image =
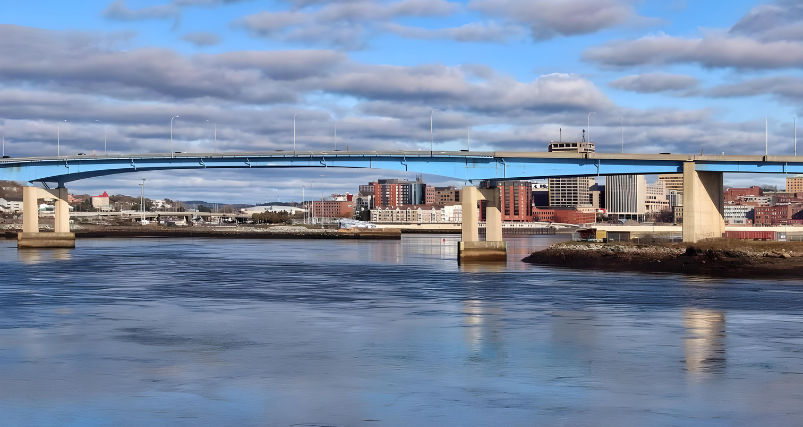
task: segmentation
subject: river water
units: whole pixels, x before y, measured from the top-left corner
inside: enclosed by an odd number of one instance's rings
[[[710,279],[668,275],[593,272],[527,265],[519,261],[528,251],[553,242],[560,237],[515,238],[508,265],[457,266],[454,236],[406,236],[400,241],[184,239],[80,239],[76,250],[17,250],[11,240],[0,240],[0,426],[718,426],[803,425],[803,281]]]

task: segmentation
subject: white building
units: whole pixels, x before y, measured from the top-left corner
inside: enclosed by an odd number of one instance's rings
[[[683,185],[684,181],[683,174],[662,174],[658,176],[658,181],[663,182],[665,187],[670,191],[674,190],[682,194],[683,192]]]
[[[659,180],[652,184],[647,184],[646,191],[645,208],[648,213],[656,213],[670,210],[670,203],[668,197],[668,191],[665,185],[664,181]]]
[[[587,207],[593,205],[591,187],[595,185],[596,181],[594,177],[571,177],[569,178],[553,178],[549,179],[549,206],[556,207],[572,207],[583,206]]]
[[[748,225],[753,223],[754,215],[754,206],[738,205],[724,205],[724,211],[723,215],[726,224],[739,225]]]
[[[772,201],[772,196],[755,196],[750,195],[746,196],[740,196],[739,198],[742,203],[754,203],[761,206],[768,206],[772,205],[773,199]]]
[[[616,215],[623,219],[637,219],[642,218],[646,213],[646,199],[647,187],[646,178],[642,175],[617,175],[606,177],[605,195],[606,203],[606,207],[609,215]]]
[[[683,207],[683,193],[679,191],[670,189],[668,197],[670,209],[674,210],[675,207]]]
[[[270,206],[261,206],[249,207],[240,209],[240,212],[244,214],[255,214],[267,212],[286,212],[292,214],[303,212],[307,211],[304,209],[291,206],[272,205]]]
[[[403,206],[393,208],[389,207],[385,208],[376,208],[371,210],[371,222],[376,223],[442,223],[451,222],[445,206],[423,205],[401,205]],[[452,220],[456,217],[458,211],[456,207],[451,207],[450,212]],[[459,211],[461,220],[462,220],[462,206]]]

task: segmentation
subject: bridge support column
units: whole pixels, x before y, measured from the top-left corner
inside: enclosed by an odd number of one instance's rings
[[[458,244],[458,261],[507,261],[507,244],[502,239],[502,227],[499,190],[498,188],[479,189],[472,186],[463,187],[461,192],[462,204],[462,240]],[[480,200],[486,200],[486,240],[481,242],[478,235],[478,212],[477,205]]]
[[[23,232],[18,234],[18,248],[75,248],[75,234],[70,232],[69,219],[68,190],[64,187],[60,187],[54,190],[44,190],[34,187],[23,187]],[[55,197],[56,201],[54,213],[55,221],[53,233],[40,233],[38,221],[38,198]]]
[[[701,240],[721,237],[724,232],[724,203],[723,174],[719,172],[696,172],[694,162],[684,162],[684,177],[683,237],[683,242],[695,243]]]

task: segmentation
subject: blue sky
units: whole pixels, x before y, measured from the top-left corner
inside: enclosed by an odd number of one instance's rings
[[[792,154],[792,118],[800,113],[803,94],[803,1],[570,0],[279,0],[87,0],[80,2],[32,0],[5,4],[0,24],[0,123],[8,154],[23,156],[53,152],[56,122],[63,121],[61,147],[67,153],[101,151],[104,128],[109,135],[110,152],[167,152],[169,144],[169,117],[179,115],[174,131],[176,150],[209,152],[213,142],[210,122],[218,123],[218,144],[223,151],[285,149],[292,143],[292,116],[297,113],[299,149],[331,148],[333,126],[337,124],[340,143],[359,149],[413,149],[429,147],[429,111],[436,107],[435,147],[445,149],[463,148],[468,127],[472,127],[472,149],[544,150],[562,127],[565,138],[579,137],[592,110],[592,136],[600,151],[619,151],[622,122],[627,151],[638,152],[763,154],[765,116],[770,118],[770,152]],[[312,171],[259,172],[223,171],[199,176],[165,173],[149,175],[151,196],[236,202],[260,200],[279,189],[284,200],[300,199],[300,185],[310,180]],[[71,191],[136,193],[139,175],[76,182]],[[325,179],[328,192],[354,191],[362,181],[383,177],[369,171],[340,171]],[[752,184],[753,177],[727,177],[732,185]],[[783,176],[762,176],[760,182],[782,184]],[[453,183],[442,178],[427,177],[436,184]]]

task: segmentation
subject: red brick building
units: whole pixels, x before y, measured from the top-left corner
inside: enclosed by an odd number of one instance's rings
[[[763,189],[757,186],[753,186],[748,188],[730,188],[725,191],[724,196],[724,200],[726,204],[732,204],[739,203],[740,197],[747,196],[763,196]]]
[[[532,186],[530,182],[524,181],[506,181],[497,183],[500,193],[501,217],[503,222],[533,222],[532,194]],[[485,221],[485,211],[486,201],[480,201],[480,221]],[[482,185],[488,185],[485,181]]]
[[[354,204],[353,200],[341,201],[325,200],[323,201],[313,201],[311,207],[313,217],[339,218],[350,218],[354,216]],[[348,199],[352,199],[350,195]]]
[[[568,224],[584,224],[595,223],[596,219],[596,214],[593,212],[586,212],[575,209],[577,208],[563,207],[551,207],[547,208],[533,208],[533,217],[535,222],[544,222]]]
[[[794,220],[798,220],[803,219],[803,204],[791,204],[787,205],[765,206],[759,206],[755,207],[754,220],[754,225],[781,225],[794,223]]]
[[[436,195],[436,188],[433,186],[427,186],[425,192],[425,204],[428,205],[432,205],[437,203],[435,203]]]
[[[803,204],[803,193],[777,193],[773,195],[775,204]]]

